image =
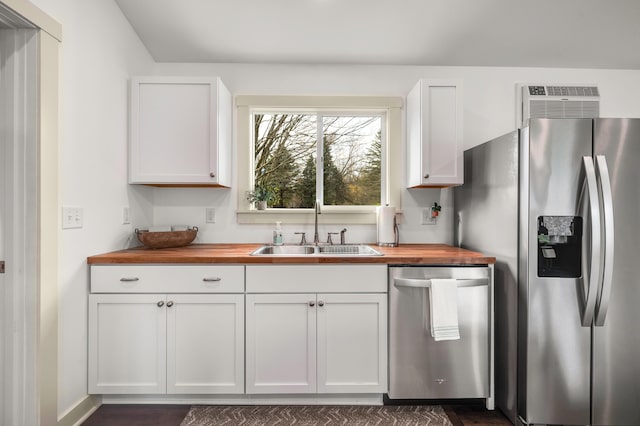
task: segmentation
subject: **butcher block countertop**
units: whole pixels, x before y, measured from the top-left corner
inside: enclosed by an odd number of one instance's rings
[[[347,255],[333,256],[320,256],[316,255],[302,256],[253,256],[249,254],[264,244],[193,244],[185,247],[164,249],[156,249],[138,248],[122,250],[88,257],[87,264],[178,264],[182,263],[189,264],[309,264],[362,263],[434,265],[483,265],[495,263],[495,258],[471,251],[443,244],[402,244],[397,247],[379,247],[370,243],[371,247],[384,254],[381,256],[351,256]]]

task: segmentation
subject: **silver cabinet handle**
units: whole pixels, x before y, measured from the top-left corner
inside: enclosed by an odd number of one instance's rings
[[[315,306],[315,302],[313,301],[309,301],[308,304],[310,307],[314,307]]]
[[[222,278],[218,277],[205,277],[204,279],[203,277],[203,282],[217,282],[222,280]]]
[[[174,302],[172,301],[168,301],[167,303],[167,307],[169,307],[169,308],[173,306],[174,304]]]
[[[582,310],[582,326],[586,327],[590,327],[593,321],[596,300],[600,279],[601,234],[600,223],[600,214],[598,192],[595,171],[592,157],[586,156],[582,158],[585,171],[587,188],[589,200],[589,208],[591,219],[591,249],[590,272],[587,284],[587,292],[586,297],[580,296],[585,298],[584,307]]]
[[[209,174],[211,178],[215,178],[215,173],[211,172],[209,173],[211,174]]]
[[[596,162],[601,192],[602,196],[604,231],[604,260],[602,286],[602,290],[600,294],[600,300],[597,304],[597,310],[595,322],[595,326],[603,326],[605,321],[610,299],[612,283],[614,256],[614,228],[613,205],[611,185],[605,156],[596,156]]]
[[[319,301],[318,304],[319,307],[323,307],[324,306],[324,302],[323,301]]]
[[[429,173],[428,173],[424,175],[424,179],[428,179],[430,175]]]
[[[139,281],[139,278],[137,277],[123,277],[119,279],[121,280],[119,281],[124,282],[134,282]]]
[[[426,288],[431,288],[431,280],[429,279],[396,278],[394,278],[394,283],[396,287],[403,287]],[[456,279],[457,285],[459,287],[469,287],[484,286],[489,284],[489,278],[479,278],[477,279]]]
[[[164,306],[164,301],[159,301],[158,303],[157,301],[157,306],[160,307]]]

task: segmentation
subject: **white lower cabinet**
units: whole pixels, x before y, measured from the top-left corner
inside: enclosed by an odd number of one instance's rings
[[[166,296],[150,294],[109,294],[109,295],[89,295],[89,393],[164,393],[166,389],[166,310],[158,305],[166,305]]]
[[[244,295],[209,295],[189,294],[187,295],[171,295],[169,299],[175,301],[175,305],[167,310],[167,394],[203,394],[222,393],[231,394],[244,393]]]
[[[246,314],[246,391],[250,394],[284,393],[386,393],[387,345],[387,294],[359,294],[319,293],[315,294],[247,294]]]
[[[246,296],[246,378],[247,382],[246,389],[248,394],[271,393],[316,393],[316,322],[315,295],[301,294],[251,294]]]
[[[317,311],[317,389],[319,393],[386,393],[387,361],[387,294],[318,294]]]
[[[91,294],[89,298],[89,394],[159,394],[243,393],[244,369],[244,294]]]
[[[88,390],[90,394],[152,395],[256,394],[380,394],[387,392],[387,265],[159,265],[92,265],[89,310]]]

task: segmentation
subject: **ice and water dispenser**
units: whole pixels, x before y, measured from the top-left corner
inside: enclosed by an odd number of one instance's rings
[[[581,251],[582,247],[582,218],[578,216],[540,216],[537,223],[538,253],[538,277],[580,278],[582,271]]]

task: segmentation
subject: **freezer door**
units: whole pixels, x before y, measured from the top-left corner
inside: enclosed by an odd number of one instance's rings
[[[518,352],[519,356],[518,399],[518,412],[526,423],[545,424],[583,425],[590,424],[590,366],[591,327],[582,325],[580,295],[586,286],[583,280],[585,262],[589,261],[590,254],[586,252],[584,238],[589,238],[589,217],[581,217],[580,198],[585,176],[583,158],[592,156],[592,120],[564,120],[540,119],[530,121],[528,140],[523,138],[521,151],[525,156],[521,157],[520,208],[521,245],[520,249],[519,312]]]
[[[613,277],[607,312],[603,326],[594,328],[593,395],[593,425],[640,425],[640,331],[640,274],[638,270],[638,244],[640,240],[640,228],[637,221],[640,216],[640,168],[637,163],[640,158],[640,119],[596,119],[595,124],[595,154],[605,156],[609,169],[612,192],[614,225],[614,246]]]

